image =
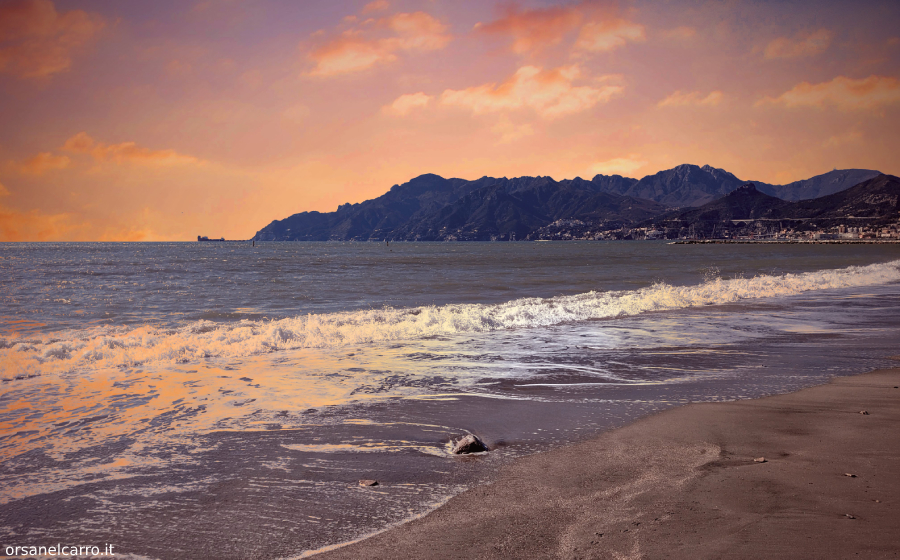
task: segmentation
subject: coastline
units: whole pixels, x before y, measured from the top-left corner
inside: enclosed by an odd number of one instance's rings
[[[313,554],[316,559],[385,558],[496,558],[537,557],[580,558],[728,558],[767,557],[818,558],[900,558],[900,535],[895,524],[900,515],[900,429],[900,371],[899,367],[832,379],[829,383],[782,395],[733,402],[692,404],[663,411],[584,442],[525,457],[502,469],[493,483],[469,489],[428,514],[367,538]]]

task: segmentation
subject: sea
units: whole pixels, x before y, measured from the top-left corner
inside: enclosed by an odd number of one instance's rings
[[[369,535],[424,514],[473,485],[488,483],[504,465],[527,454],[552,451],[661,410],[689,403],[746,399],[786,392],[878,368],[898,365],[900,324],[900,244],[675,244],[663,241],[606,242],[387,243],[383,242],[0,243],[0,547],[58,544],[113,545],[119,557],[162,560],[191,558],[256,559],[300,558]],[[478,435],[491,450],[473,455],[452,455],[451,442],[468,434]],[[360,486],[359,480],[378,480],[377,486]]]

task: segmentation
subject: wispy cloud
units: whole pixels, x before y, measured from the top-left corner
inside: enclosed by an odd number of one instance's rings
[[[800,33],[793,38],[781,37],[772,40],[766,47],[764,53],[765,58],[769,59],[786,58],[794,58],[814,55],[822,52],[826,50],[830,44],[834,34],[829,30],[823,28],[810,33]]]
[[[171,149],[153,150],[139,146],[134,142],[124,142],[116,144],[107,144],[96,141],[85,132],[80,132],[67,140],[63,146],[63,150],[73,153],[89,154],[99,161],[112,161],[116,163],[134,163],[146,165],[182,165],[203,163],[199,159],[188,155],[180,154]]]
[[[627,175],[645,166],[648,162],[640,159],[640,155],[636,154],[631,154],[626,157],[616,158],[596,163],[591,166],[591,172],[595,174],[614,175],[612,174]]]
[[[612,20],[590,21],[582,27],[575,47],[577,51],[594,53],[611,51],[624,45],[629,42],[640,42],[645,40],[644,26],[622,19],[610,19]]]
[[[19,170],[24,173],[34,175],[42,175],[47,171],[63,169],[67,168],[71,162],[68,157],[55,155],[49,152],[42,152],[30,157],[26,159],[18,165]]]
[[[500,18],[485,24],[480,23],[475,26],[476,33],[511,38],[510,50],[516,54],[533,53],[562,42],[574,36],[572,54],[607,52],[622,46],[631,41],[643,41],[645,37],[644,27],[622,17],[614,6],[605,6],[591,2],[581,2],[573,4],[528,10],[521,10],[514,4],[507,7]]]
[[[704,96],[701,92],[697,91],[689,92],[683,92],[677,90],[658,103],[657,107],[694,106],[714,106],[719,104],[722,100],[724,96],[722,92],[718,90],[713,91]]]
[[[73,10],[60,14],[50,0],[20,0],[3,2],[0,6],[0,56],[0,71],[7,72],[22,78],[37,78],[46,77],[70,69],[73,54],[92,40],[105,26],[105,20],[98,15],[79,10]]]
[[[423,92],[418,93],[406,94],[400,96],[391,104],[382,108],[385,113],[403,116],[407,115],[414,110],[418,108],[422,108],[427,106],[434,97]]]
[[[387,10],[390,6],[390,3],[386,0],[374,0],[374,1],[367,3],[364,7],[361,12],[363,14]]]
[[[813,84],[803,82],[777,97],[765,97],[757,102],[755,106],[772,105],[780,105],[786,107],[814,107],[821,108],[832,106],[844,110],[860,110],[871,109],[894,103],[900,102],[900,80],[892,77],[872,75],[863,79],[854,79],[843,76],[839,76],[828,82]]]
[[[509,118],[504,115],[499,120],[491,129],[495,134],[499,135],[499,144],[509,143],[534,134],[534,129],[532,125],[528,123],[517,124],[512,122]]]
[[[441,96],[441,104],[467,108],[475,114],[479,114],[524,109],[532,109],[545,118],[553,118],[580,112],[591,108],[599,103],[604,103],[623,91],[623,87],[616,85],[604,85],[599,87],[577,86],[572,83],[580,76],[580,68],[576,65],[547,70],[532,66],[520,67],[515,74],[501,84],[486,84],[461,90],[445,90]]]
[[[583,15],[577,6],[558,6],[547,8],[528,10],[521,10],[515,5],[506,6],[504,15],[497,20],[484,24],[478,23],[475,29],[479,33],[501,36],[507,36],[512,39],[511,50],[519,54],[536,51],[561,42],[566,35],[578,27],[583,21]]]
[[[399,13],[376,20],[369,19],[356,26],[346,30],[325,42],[308,54],[315,65],[308,75],[326,77],[362,71],[371,68],[376,65],[396,61],[398,53],[412,51],[433,51],[443,49],[452,38],[447,31],[447,26],[429,14],[420,11],[412,13]]]

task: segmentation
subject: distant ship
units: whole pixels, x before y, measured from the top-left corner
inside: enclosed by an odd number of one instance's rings
[[[199,236],[198,234],[197,241],[200,242],[223,242],[225,241],[224,237],[219,239],[211,239],[205,236]]]

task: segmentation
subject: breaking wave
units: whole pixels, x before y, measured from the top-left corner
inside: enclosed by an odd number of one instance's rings
[[[662,311],[764,298],[788,296],[810,291],[876,285],[900,281],[900,260],[886,263],[796,274],[762,275],[747,279],[711,279],[699,285],[673,286],[663,283],[632,291],[593,292],[549,298],[523,298],[499,304],[457,304],[398,309],[392,308],[300,316],[276,320],[244,321],[225,324],[201,320],[176,329],[107,327],[57,333],[53,337],[0,340],[0,369],[6,379],[50,372],[66,372],[89,368],[124,367],[171,363],[188,363],[211,358],[236,358],[294,349],[336,347],[467,333],[557,325],[562,323],[629,316],[652,311]]]

